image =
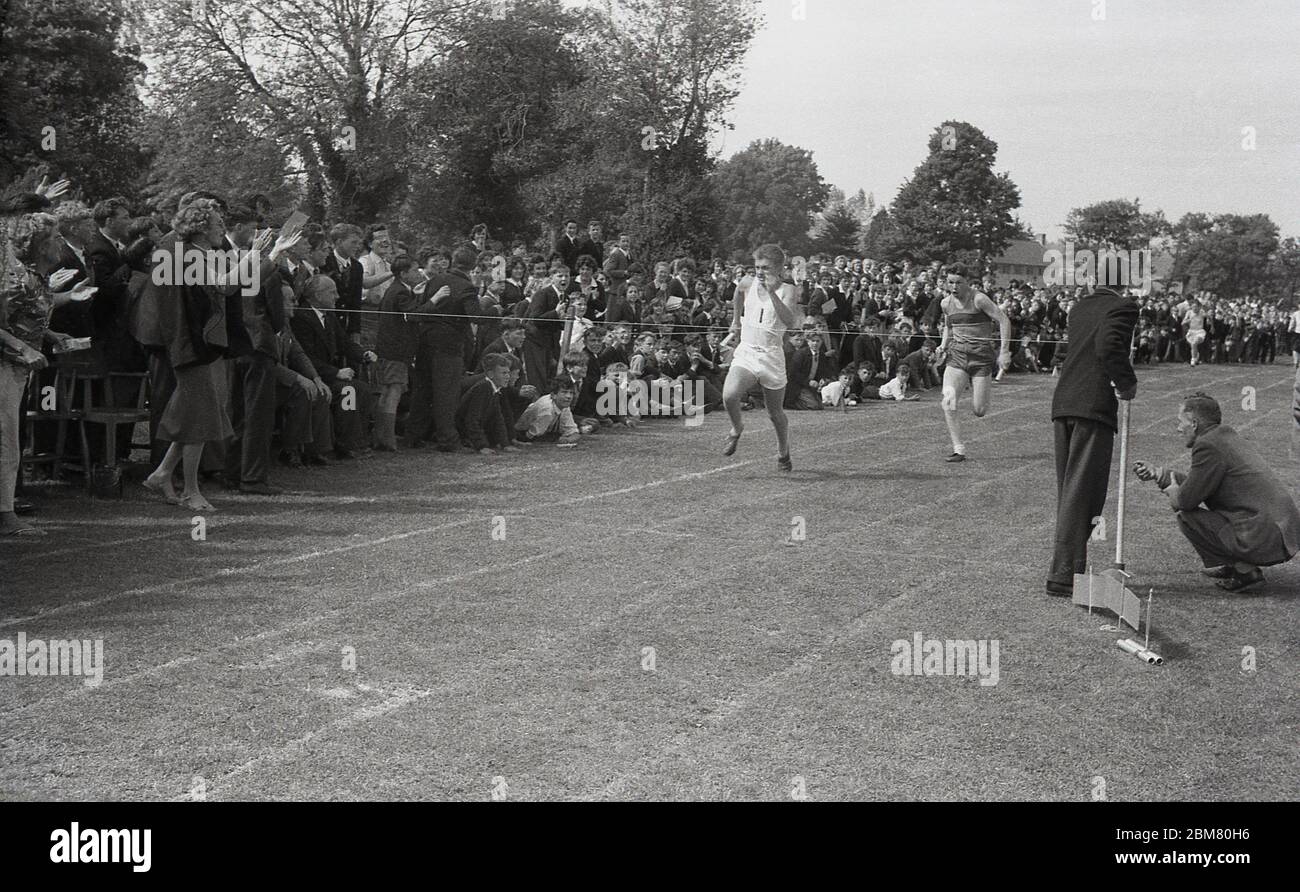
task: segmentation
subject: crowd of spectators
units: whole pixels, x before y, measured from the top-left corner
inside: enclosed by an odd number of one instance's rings
[[[651,416],[696,414],[718,409],[731,349],[724,345],[738,282],[753,272],[752,261],[644,257],[625,233],[606,236],[599,222],[567,221],[548,251],[495,241],[484,225],[453,246],[411,244],[383,225],[322,224],[275,208],[260,194],[236,202],[202,190],[175,196],[138,213],[124,197],[88,204],[61,198],[68,184],[41,185],[36,194],[19,195],[0,207],[5,226],[3,291],[0,301],[0,532],[37,532],[17,518],[14,490],[22,449],[41,449],[50,434],[22,411],[73,360],[94,385],[93,398],[120,407],[147,401],[153,470],[143,484],[169,501],[199,511],[213,508],[200,489],[204,479],[249,494],[278,495],[271,468],[346,462],[371,452],[422,449],[490,455],[548,441],[568,447],[607,428],[634,428]],[[813,410],[877,400],[909,400],[938,385],[942,264],[885,263],[863,257],[792,257],[785,274],[798,287],[804,321],[788,335],[786,408]],[[1300,311],[1289,315],[1261,299],[1134,294],[1142,316],[1135,347],[1137,362],[1273,362],[1289,348],[1300,363]],[[990,275],[977,285],[1003,309],[1012,325],[1012,372],[1052,373],[1068,351],[1067,315],[1084,290],[1015,282],[1000,288]],[[87,444],[86,467],[104,458],[102,437]],[[129,429],[115,451],[123,457],[132,449]]]

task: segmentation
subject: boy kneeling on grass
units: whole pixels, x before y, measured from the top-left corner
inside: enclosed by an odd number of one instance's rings
[[[508,430],[501,401],[504,397],[503,389],[509,384],[512,371],[509,357],[499,354],[486,354],[482,361],[484,377],[468,388],[461,396],[456,413],[456,424],[463,443],[484,455],[495,455],[498,451],[507,452],[517,451]]]
[[[551,392],[532,403],[524,412],[516,424],[517,438],[528,442],[553,441],[559,446],[576,446],[581,432],[570,410],[576,396],[576,389],[571,379],[559,374],[552,383]]]

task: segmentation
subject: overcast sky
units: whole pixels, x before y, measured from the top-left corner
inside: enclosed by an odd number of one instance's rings
[[[806,20],[794,20],[795,0],[761,0],[766,20],[748,55],[745,84],[732,115],[736,128],[720,143],[724,159],[754,140],[770,137],[811,150],[824,180],[851,193],[865,187],[884,206],[925,156],[928,133],[944,119],[967,120],[998,144],[996,169],[1008,171],[1021,192],[1020,218],[1055,238],[1070,208],[1114,197],[1140,198],[1144,210],[1162,209],[1174,221],[1187,211],[1268,213],[1285,235],[1300,235],[1300,100],[1297,96],[1300,0],[1105,0],[1105,20],[1093,20],[1101,0],[805,0]],[[1255,150],[1243,149],[1244,127],[1254,127]]]

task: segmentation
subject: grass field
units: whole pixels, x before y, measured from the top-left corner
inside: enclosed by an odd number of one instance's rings
[[[736,457],[720,457],[726,419],[711,415],[699,429],[664,418],[633,432],[603,432],[570,451],[544,446],[501,458],[408,452],[275,476],[292,493],[272,501],[211,490],[205,541],[193,541],[191,515],[131,489],[123,502],[91,501],[68,487],[42,493],[39,520],[51,536],[0,543],[0,638],[104,639],[106,673],[98,688],[74,678],[0,678],[0,797],[7,799],[492,799],[791,799],[1029,799],[1197,800],[1296,799],[1299,561],[1267,572],[1268,582],[1251,594],[1227,595],[1204,580],[1160,493],[1131,479],[1126,556],[1138,592],[1156,591],[1153,645],[1167,662],[1152,668],[1118,650],[1106,618],[1042,594],[1055,512],[1049,376],[1017,376],[996,388],[987,418],[966,418],[970,462],[946,465],[947,439],[936,391],[919,402],[792,415],[794,473],[778,474],[771,426],[755,411]],[[1130,457],[1187,464],[1173,421],[1180,396],[1203,387],[1221,399],[1226,417],[1294,484],[1297,466],[1288,456],[1292,371],[1283,365],[1141,369]],[[891,673],[891,642],[924,637],[999,641],[999,683]],[[1241,387],[1257,388],[1257,410],[1241,409]],[[1254,648],[1255,670],[1243,670],[1244,648]]]

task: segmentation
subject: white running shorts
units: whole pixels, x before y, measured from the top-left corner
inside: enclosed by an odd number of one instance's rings
[[[742,343],[735,349],[731,362],[731,367],[745,369],[754,375],[762,387],[768,390],[784,389],[786,385],[786,373],[784,352],[780,347],[770,350],[764,350]]]

